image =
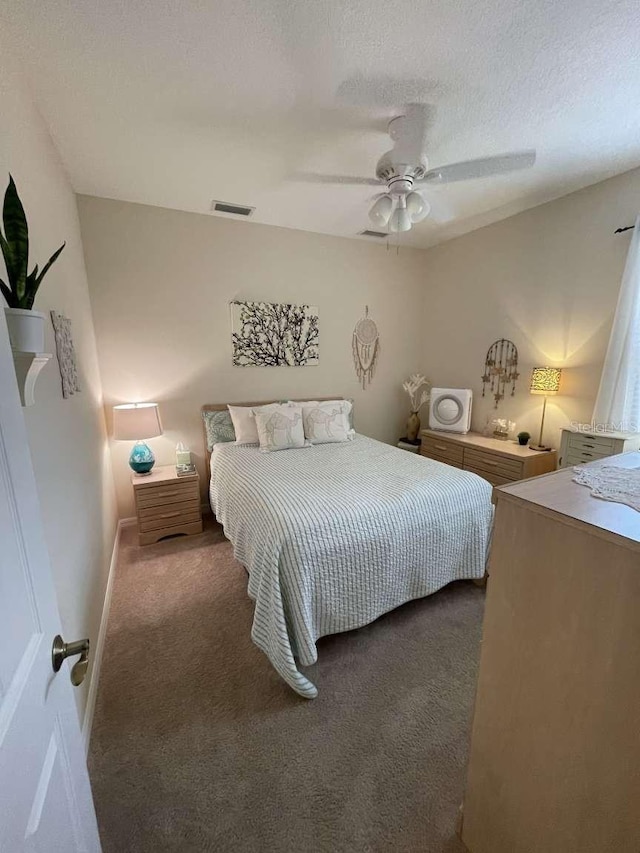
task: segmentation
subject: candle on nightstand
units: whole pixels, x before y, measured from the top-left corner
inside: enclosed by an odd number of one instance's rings
[[[178,442],[176,449],[176,466],[191,466],[191,454],[189,450],[184,446],[183,442]]]

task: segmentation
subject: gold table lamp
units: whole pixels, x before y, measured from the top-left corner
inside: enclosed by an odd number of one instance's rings
[[[552,396],[557,394],[559,389],[562,370],[560,368],[550,367],[534,367],[532,373],[530,385],[530,394],[544,395],[541,423],[539,437],[538,445],[529,445],[531,449],[539,451],[548,451],[553,448],[542,444],[543,436],[544,422],[546,410],[547,397]]]

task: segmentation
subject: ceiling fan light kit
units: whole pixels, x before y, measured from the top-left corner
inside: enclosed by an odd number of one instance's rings
[[[405,196],[400,196],[398,199],[396,208],[391,217],[389,224],[390,231],[394,233],[410,231],[412,224],[411,217],[407,209]]]
[[[401,232],[410,230],[412,225],[425,219],[431,211],[431,205],[417,189],[423,185],[448,183],[471,179],[483,178],[532,167],[537,159],[535,150],[526,150],[454,163],[429,170],[429,164],[425,153],[429,111],[429,104],[409,104],[405,115],[394,118],[389,125],[389,133],[395,146],[380,157],[375,170],[376,179],[334,175],[305,174],[305,179],[318,183],[366,185],[382,188],[386,184],[386,192],[377,197],[369,212],[370,220],[379,227],[388,227],[391,232]]]
[[[387,194],[383,194],[374,204],[369,213],[369,217],[373,224],[383,227],[386,227],[391,216],[393,205],[393,201],[391,195]]]

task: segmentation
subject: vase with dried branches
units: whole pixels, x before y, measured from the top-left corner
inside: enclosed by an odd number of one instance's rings
[[[410,404],[410,415],[407,422],[407,438],[410,442],[416,440],[420,430],[420,423],[419,412],[422,406],[429,401],[431,387],[431,383],[421,374],[416,373],[412,375],[403,384],[403,388],[409,396]]]

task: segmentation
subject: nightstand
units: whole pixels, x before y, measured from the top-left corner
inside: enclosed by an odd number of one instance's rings
[[[165,537],[180,534],[193,534],[202,532],[202,519],[198,473],[182,477],[177,477],[175,465],[156,466],[148,476],[132,475],[131,479],[134,491],[140,545],[152,544]]]

